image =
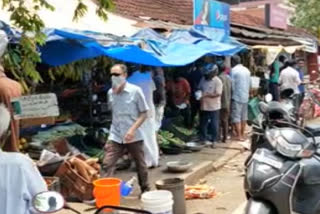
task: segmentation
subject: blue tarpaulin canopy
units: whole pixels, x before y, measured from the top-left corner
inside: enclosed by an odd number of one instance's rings
[[[109,34],[105,34],[88,31],[62,30],[54,29],[46,29],[47,41],[45,45],[40,48],[42,62],[52,66],[57,66],[70,63],[77,60],[92,58],[100,56],[106,56],[120,60],[133,63],[155,66],[183,66],[193,62],[205,55],[209,54],[223,56],[233,55],[245,48],[246,46],[212,28],[204,26],[194,26],[189,30],[175,30],[167,37],[157,33],[151,29],[143,29],[131,37],[120,37]]]

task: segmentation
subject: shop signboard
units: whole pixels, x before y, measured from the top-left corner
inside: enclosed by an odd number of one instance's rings
[[[280,29],[285,30],[288,28],[287,20],[288,18],[288,11],[285,9],[278,6],[274,4],[266,4],[265,9],[265,23],[267,27]]]
[[[53,93],[49,93],[47,94],[43,94],[24,96],[17,98],[12,99],[11,101],[12,107],[13,105],[14,117],[16,119],[26,119],[37,118],[52,117],[59,116],[59,110],[57,98],[55,94]]]
[[[216,29],[223,31],[228,35],[230,34],[230,5],[216,1],[212,0],[194,0],[194,24],[197,25],[207,25]]]

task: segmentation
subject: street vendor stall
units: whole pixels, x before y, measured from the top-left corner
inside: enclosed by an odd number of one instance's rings
[[[81,72],[77,71],[77,77],[78,84],[74,87],[67,83],[63,85],[60,81],[56,94],[57,98],[54,104],[57,109],[51,114],[39,111],[37,117],[41,118],[54,117],[55,121],[48,122],[42,119],[25,127],[21,133],[22,150],[38,162],[38,166],[43,175],[51,177],[47,179],[50,186],[57,182],[56,177],[60,180],[61,191],[67,199],[71,197],[80,200],[90,200],[92,196],[92,181],[99,176],[97,171],[99,167],[97,163],[103,156],[103,147],[108,135],[108,122],[96,126],[92,119],[97,115],[101,116],[105,111],[103,107],[107,102],[105,95],[110,86],[105,82],[99,86],[96,73],[102,73],[106,66],[101,69],[96,69],[99,67],[97,57],[108,57],[116,61],[154,66],[169,67],[183,66],[194,62],[205,55],[230,56],[246,48],[246,46],[223,34],[218,34],[209,27],[201,26],[195,26],[188,30],[181,29],[172,31],[170,36],[166,37],[150,29],[144,29],[130,37],[122,37],[90,31],[86,31],[59,29],[46,29],[47,40],[45,44],[39,48],[43,64],[55,69],[67,64],[73,65],[80,60],[89,59],[93,61],[88,67],[79,65]],[[177,121],[169,130],[160,132],[159,137],[162,149],[171,152],[176,148],[177,153],[199,151],[193,146],[185,145],[183,140],[189,140],[196,134],[192,131],[188,132],[179,126]],[[19,32],[9,28],[7,24],[2,28],[10,35],[11,43],[16,45],[20,37]],[[88,112],[89,120],[77,107],[86,105],[90,109]],[[64,120],[61,116],[57,119],[59,111],[64,113],[66,109],[70,110]],[[75,102],[77,106],[68,105],[69,99]],[[19,114],[19,105],[15,103],[17,115]],[[90,122],[85,123],[79,122],[82,118]],[[50,91],[48,85],[42,91]],[[104,73],[103,79],[111,78]],[[100,116],[96,121],[104,121]],[[67,70],[59,69],[60,74]],[[44,107],[39,110],[52,110]],[[52,70],[46,70],[52,74]],[[74,114],[80,120],[76,120]],[[64,102],[59,105],[58,101]]]

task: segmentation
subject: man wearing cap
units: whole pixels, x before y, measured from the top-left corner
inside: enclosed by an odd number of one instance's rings
[[[219,113],[221,106],[221,97],[223,85],[221,81],[218,77],[218,69],[217,65],[209,63],[211,64],[206,65],[203,72],[204,76],[200,82],[199,87],[201,94],[201,98],[200,102],[201,104],[200,111],[201,109],[200,116],[200,139],[207,144],[213,145],[218,139],[219,127]]]

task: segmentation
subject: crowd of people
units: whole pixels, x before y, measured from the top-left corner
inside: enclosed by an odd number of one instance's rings
[[[105,147],[105,158],[102,166],[103,176],[111,176],[114,172],[117,160],[126,152],[132,157],[136,164],[141,191],[144,192],[150,189],[148,181],[148,168],[159,166],[159,148],[157,142],[156,132],[160,129],[166,106],[177,116],[182,116],[185,128],[198,128],[200,142],[214,146],[218,141],[226,142],[229,137],[229,120],[232,124],[236,140],[245,140],[244,134],[247,117],[247,111],[250,87],[250,71],[241,64],[241,57],[233,56],[231,61],[232,69],[228,73],[223,59],[218,59],[213,63],[196,63],[185,73],[175,71],[171,77],[166,78],[162,68],[151,68],[144,66],[131,66],[128,71],[127,66],[120,64],[114,65],[111,70],[112,87],[108,93],[112,114],[112,123],[110,131],[109,141]],[[199,114],[199,126],[195,125],[195,118]]]
[[[102,176],[109,177],[113,175],[117,161],[127,152],[136,164],[141,192],[149,191],[148,168],[159,166],[159,148],[157,142],[157,133],[161,126],[166,106],[172,110],[176,116],[182,116],[185,127],[189,129],[194,128],[198,129],[200,143],[213,146],[219,142],[226,142],[231,136],[240,141],[246,140],[245,132],[247,121],[249,96],[251,84],[251,73],[241,62],[241,58],[236,55],[231,58],[231,69],[228,69],[223,58],[216,58],[214,62],[204,63],[197,62],[185,72],[173,72],[171,78],[165,75],[163,68],[151,68],[144,66],[136,66],[128,67],[122,64],[116,64],[110,70],[112,86],[108,93],[109,106],[112,112],[112,122],[110,130],[109,140],[105,147],[105,155],[102,166]],[[16,182],[23,185],[20,190],[31,196],[46,189],[45,185],[38,171],[25,157],[16,153],[8,154],[0,151],[0,171],[8,179],[0,180],[0,187],[7,188],[11,178],[26,178],[25,182]],[[280,60],[272,65],[269,84],[269,89],[275,100],[279,99],[279,91],[290,88],[303,96],[304,90],[303,83],[303,60],[296,62],[291,60],[285,61]],[[10,122],[11,137],[16,137],[16,121],[10,119],[10,99],[21,95],[21,87],[16,87],[16,83],[5,76],[2,67],[0,73],[0,101],[6,105],[0,105],[0,143],[6,143],[9,135],[7,131]],[[15,209],[8,200],[2,200],[2,205],[8,209]],[[35,182],[29,182],[28,178],[38,180],[42,186],[28,186]],[[9,147],[16,145],[13,138]],[[196,122],[197,115],[199,115],[199,123]],[[0,198],[9,197],[0,194]],[[8,151],[16,151],[13,147]],[[18,167],[10,167],[11,164]]]
[[[298,59],[296,60],[292,59],[288,59],[281,55],[278,61],[275,61],[270,67],[270,79],[269,90],[273,97],[273,100],[278,101],[281,99],[280,93],[288,89],[292,89],[294,93],[299,95],[297,101],[300,106],[303,101],[305,92],[304,77],[305,62],[304,59]]]

